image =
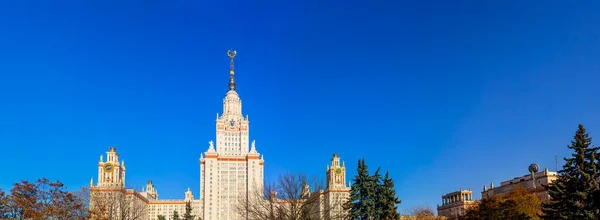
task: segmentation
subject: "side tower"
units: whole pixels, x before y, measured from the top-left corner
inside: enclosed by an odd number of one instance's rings
[[[345,163],[341,160],[336,152],[331,159],[331,164],[327,166],[326,174],[327,178],[326,182],[327,182],[326,190],[322,192],[323,198],[322,203],[323,201],[322,209],[321,213],[323,214],[325,219],[344,219],[347,213],[345,213],[343,208],[343,204],[346,203],[349,197],[350,187],[346,183],[346,170]]]
[[[442,205],[437,205],[438,216],[444,216],[450,218],[455,218],[459,216],[464,214],[467,209],[477,206],[477,202],[473,200],[472,195],[472,190],[465,190],[461,189],[458,191],[453,192],[443,195],[442,196]]]
[[[217,114],[216,121],[216,143],[211,140],[208,149],[200,159],[200,197],[203,207],[202,219],[206,220],[225,219],[243,219],[239,212],[240,202],[244,202],[248,196],[256,195],[261,196],[264,179],[264,161],[256,149],[254,140],[250,147],[249,134],[249,123],[248,116],[244,117],[242,113],[242,102],[236,90],[234,67],[234,59],[236,55],[236,51],[229,50],[230,65],[229,88],[223,101],[223,111],[221,115]]]
[[[126,170],[123,159],[119,163],[119,155],[116,151],[116,147],[110,146],[105,158],[100,154],[100,160],[98,164],[98,179],[95,187],[93,179],[90,182],[90,202],[89,206],[90,214],[90,219],[145,219],[148,215],[147,209],[148,205],[148,199],[132,189],[125,189],[125,176]]]
[[[125,174],[126,170],[123,159],[119,164],[119,155],[116,151],[116,147],[111,146],[106,154],[106,160],[103,160],[103,156],[100,154],[100,160],[98,164],[98,178],[97,187],[114,187],[125,188]]]

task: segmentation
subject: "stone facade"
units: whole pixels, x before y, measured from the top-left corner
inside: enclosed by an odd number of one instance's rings
[[[147,184],[140,192],[130,189],[125,189],[125,170],[124,161],[118,162],[118,154],[115,147],[110,147],[106,157],[106,162],[101,155],[98,167],[98,180],[95,186],[91,180],[90,187],[90,209],[98,208],[102,215],[110,219],[141,219],[156,220],[158,215],[164,215],[170,220],[174,210],[181,214],[185,212],[186,203],[190,203],[193,209],[191,213],[199,217],[202,212],[202,203],[198,200],[194,200],[194,196],[189,188],[185,193],[184,199],[180,200],[159,200],[158,193],[151,180]]]
[[[216,118],[216,147],[214,142],[210,140],[208,149],[200,159],[200,180],[201,201],[204,207],[203,220],[220,219],[241,219],[242,217],[239,213],[239,202],[245,199],[249,191],[257,190],[262,193],[264,178],[264,158],[257,152],[254,140],[250,147],[249,136],[249,123],[248,116],[244,117],[242,113],[242,102],[236,90],[233,60],[235,53],[230,51],[230,72],[229,89],[223,101],[223,113]]]
[[[350,193],[350,186],[346,184],[346,170],[345,163],[339,159],[338,154],[333,154],[330,165],[327,166],[326,179],[327,184],[325,190],[320,192],[320,207],[321,219],[342,219],[345,215],[342,205],[349,199]]]
[[[437,209],[438,213],[438,216],[443,216],[451,218],[452,217],[456,217],[464,214],[467,209],[477,206],[477,201],[474,201],[472,197],[472,190],[465,190],[459,189],[461,190],[453,192],[443,195],[442,196],[442,206],[438,205]]]
[[[482,198],[489,198],[493,196],[508,196],[512,192],[515,187],[522,187],[527,190],[531,192],[535,192],[537,196],[543,202],[551,200],[547,192],[542,185],[547,185],[553,181],[557,179],[557,172],[550,172],[547,168],[542,171],[518,177],[502,182],[499,187],[495,187],[491,182],[489,188],[484,185],[482,193]]]
[[[200,198],[196,201],[190,189],[186,190],[184,200],[159,200],[158,191],[150,180],[140,192],[125,188],[125,176],[126,170],[123,159],[119,163],[119,157],[115,147],[111,147],[106,154],[106,161],[101,154],[98,166],[98,178],[95,186],[92,178],[90,185],[90,209],[100,207],[104,216],[122,213],[125,208],[133,214],[108,219],[141,219],[156,220],[158,215],[163,215],[170,219],[174,211],[185,214],[185,207],[188,202],[193,206],[193,214],[205,220],[228,220],[243,219],[239,212],[241,202],[252,196],[263,198],[262,190],[264,186],[264,160],[262,155],[256,150],[255,141],[250,142],[249,135],[249,123],[248,116],[242,116],[242,102],[235,88],[233,59],[236,51],[229,51],[230,63],[230,70],[229,89],[223,101],[223,114],[216,116],[216,142],[210,141],[207,151],[200,155]],[[327,170],[327,189],[319,192],[321,217],[328,219],[333,219],[344,214],[341,205],[348,199],[350,188],[346,183],[346,167],[335,153]],[[249,194],[249,190],[257,190],[261,195]]]
[[[289,206],[294,204],[298,206],[309,205],[311,219],[320,219],[327,220],[344,219],[348,215],[343,209],[343,204],[346,203],[349,198],[350,186],[345,184],[346,176],[346,170],[344,162],[340,160],[339,154],[334,154],[331,161],[331,164],[327,166],[326,175],[326,188],[313,193],[306,181],[304,185],[299,199],[295,200],[291,200],[279,199],[276,192],[272,192],[269,199],[271,199],[270,203],[276,206]],[[280,210],[295,210],[294,208],[284,207]]]

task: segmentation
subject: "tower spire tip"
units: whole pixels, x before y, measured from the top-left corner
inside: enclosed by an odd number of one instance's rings
[[[237,53],[235,50],[230,49],[227,53],[229,58],[230,58],[230,79],[229,86],[230,90],[235,90],[236,84],[235,86],[234,77],[234,58],[236,57]]]

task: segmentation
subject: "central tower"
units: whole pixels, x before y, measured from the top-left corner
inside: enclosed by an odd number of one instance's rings
[[[234,60],[237,52],[229,50],[228,55],[230,59],[230,69],[229,90],[226,94],[226,96],[223,101],[223,112],[221,116],[217,114],[216,127],[217,148],[217,152],[226,156],[244,156],[248,153],[249,143],[249,123],[247,115],[245,119],[242,113],[242,102],[236,90],[234,67]]]
[[[230,65],[228,90],[223,101],[223,111],[220,117],[217,112],[216,123],[216,145],[211,139],[208,149],[200,159],[200,171],[201,178],[200,185],[203,214],[202,219],[206,220],[227,219],[243,219],[239,212],[242,202],[246,201],[249,192],[262,192],[264,177],[264,161],[256,150],[254,140],[250,147],[249,136],[249,125],[248,116],[244,117],[242,113],[242,102],[236,90],[234,66],[234,60],[237,55],[236,51],[229,50],[228,54],[230,61]]]

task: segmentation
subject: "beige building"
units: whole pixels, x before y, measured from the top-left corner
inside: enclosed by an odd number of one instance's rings
[[[507,196],[517,187],[522,187],[527,190],[531,192],[535,192],[539,199],[543,201],[548,201],[550,198],[547,191],[544,189],[543,185],[547,185],[553,181],[557,179],[557,172],[550,172],[547,168],[542,171],[538,172],[539,166],[536,164],[532,164],[530,167],[530,174],[518,177],[513,178],[513,179],[501,182],[500,187],[494,187],[494,183],[490,183],[489,188],[485,185],[484,185],[482,193],[482,198],[489,198],[493,196]]]
[[[106,161],[101,154],[98,166],[98,180],[95,186],[92,179],[90,183],[90,208],[98,210],[100,215],[110,219],[157,219],[157,215],[163,215],[170,219],[174,211],[176,211],[181,214],[185,213],[186,202],[190,204],[193,208],[192,214],[197,216],[201,215],[202,205],[199,200],[195,200],[192,193],[189,188],[184,194],[184,199],[180,200],[158,200],[158,192],[154,187],[152,181],[148,181],[147,185],[140,192],[130,189],[125,189],[125,176],[126,170],[123,159],[119,163],[119,155],[116,151],[116,147],[110,147],[108,152],[106,152]]]
[[[242,102],[237,92],[234,75],[234,59],[236,55],[236,51],[227,51],[230,58],[230,68],[229,89],[223,102],[223,113],[216,118],[216,148],[213,141],[210,141],[208,149],[200,159],[200,180],[201,201],[204,207],[203,220],[220,219],[238,219],[242,218],[239,214],[239,202],[247,197],[249,191],[257,190],[261,193],[264,181],[264,160],[257,151],[253,140],[250,148],[249,135],[249,123],[248,116],[244,117],[242,113]]]
[[[450,218],[459,216],[464,214],[467,209],[477,206],[477,201],[473,200],[472,194],[472,190],[465,190],[459,189],[461,190],[453,192],[443,195],[442,196],[442,205],[437,205],[438,216],[444,216]]]
[[[346,184],[346,170],[345,163],[340,161],[338,154],[336,152],[331,160],[331,164],[327,166],[326,179],[327,184],[325,190],[319,192],[320,194],[320,213],[321,219],[342,219],[345,215],[342,205],[349,199],[350,193],[350,186]]]
[[[240,202],[252,196],[263,198],[262,191],[264,183],[264,160],[262,155],[256,150],[255,141],[250,142],[249,135],[249,123],[248,116],[242,116],[242,102],[236,90],[234,66],[235,51],[228,51],[230,66],[229,88],[223,101],[223,111],[221,115],[217,114],[216,121],[216,142],[210,141],[207,151],[200,155],[200,197],[196,201],[189,188],[184,194],[184,199],[178,200],[159,200],[158,191],[150,180],[140,192],[125,188],[125,177],[126,169],[123,160],[119,161],[119,155],[112,146],[106,154],[106,161],[101,154],[98,166],[98,179],[94,186],[93,178],[90,183],[91,197],[90,209],[98,208],[103,216],[112,219],[141,219],[156,220],[158,215],[164,215],[170,220],[174,210],[183,215],[187,202],[193,206],[193,214],[205,220],[228,220],[243,219],[240,213]],[[319,205],[320,210],[334,210],[330,212],[322,211],[320,215],[328,219],[334,219],[343,212],[341,205],[348,199],[350,188],[346,183],[346,168],[336,153],[331,161],[331,165],[327,169],[327,189],[319,192],[319,197],[321,201]],[[260,195],[247,193],[252,190],[261,191]]]
[[[310,206],[307,211],[312,219],[334,220],[337,219],[344,219],[347,215],[343,208],[343,204],[346,203],[350,195],[350,188],[349,184],[346,184],[346,168],[344,163],[336,153],[332,157],[330,165],[327,165],[326,176],[326,188],[317,192],[312,192],[308,184],[306,181],[300,194],[300,198],[296,200],[291,200],[279,199],[276,192],[271,192],[270,201],[266,201],[276,206],[280,206],[279,210],[294,210],[298,211],[299,206],[306,205]],[[298,206],[294,208],[288,207],[294,204]]]

